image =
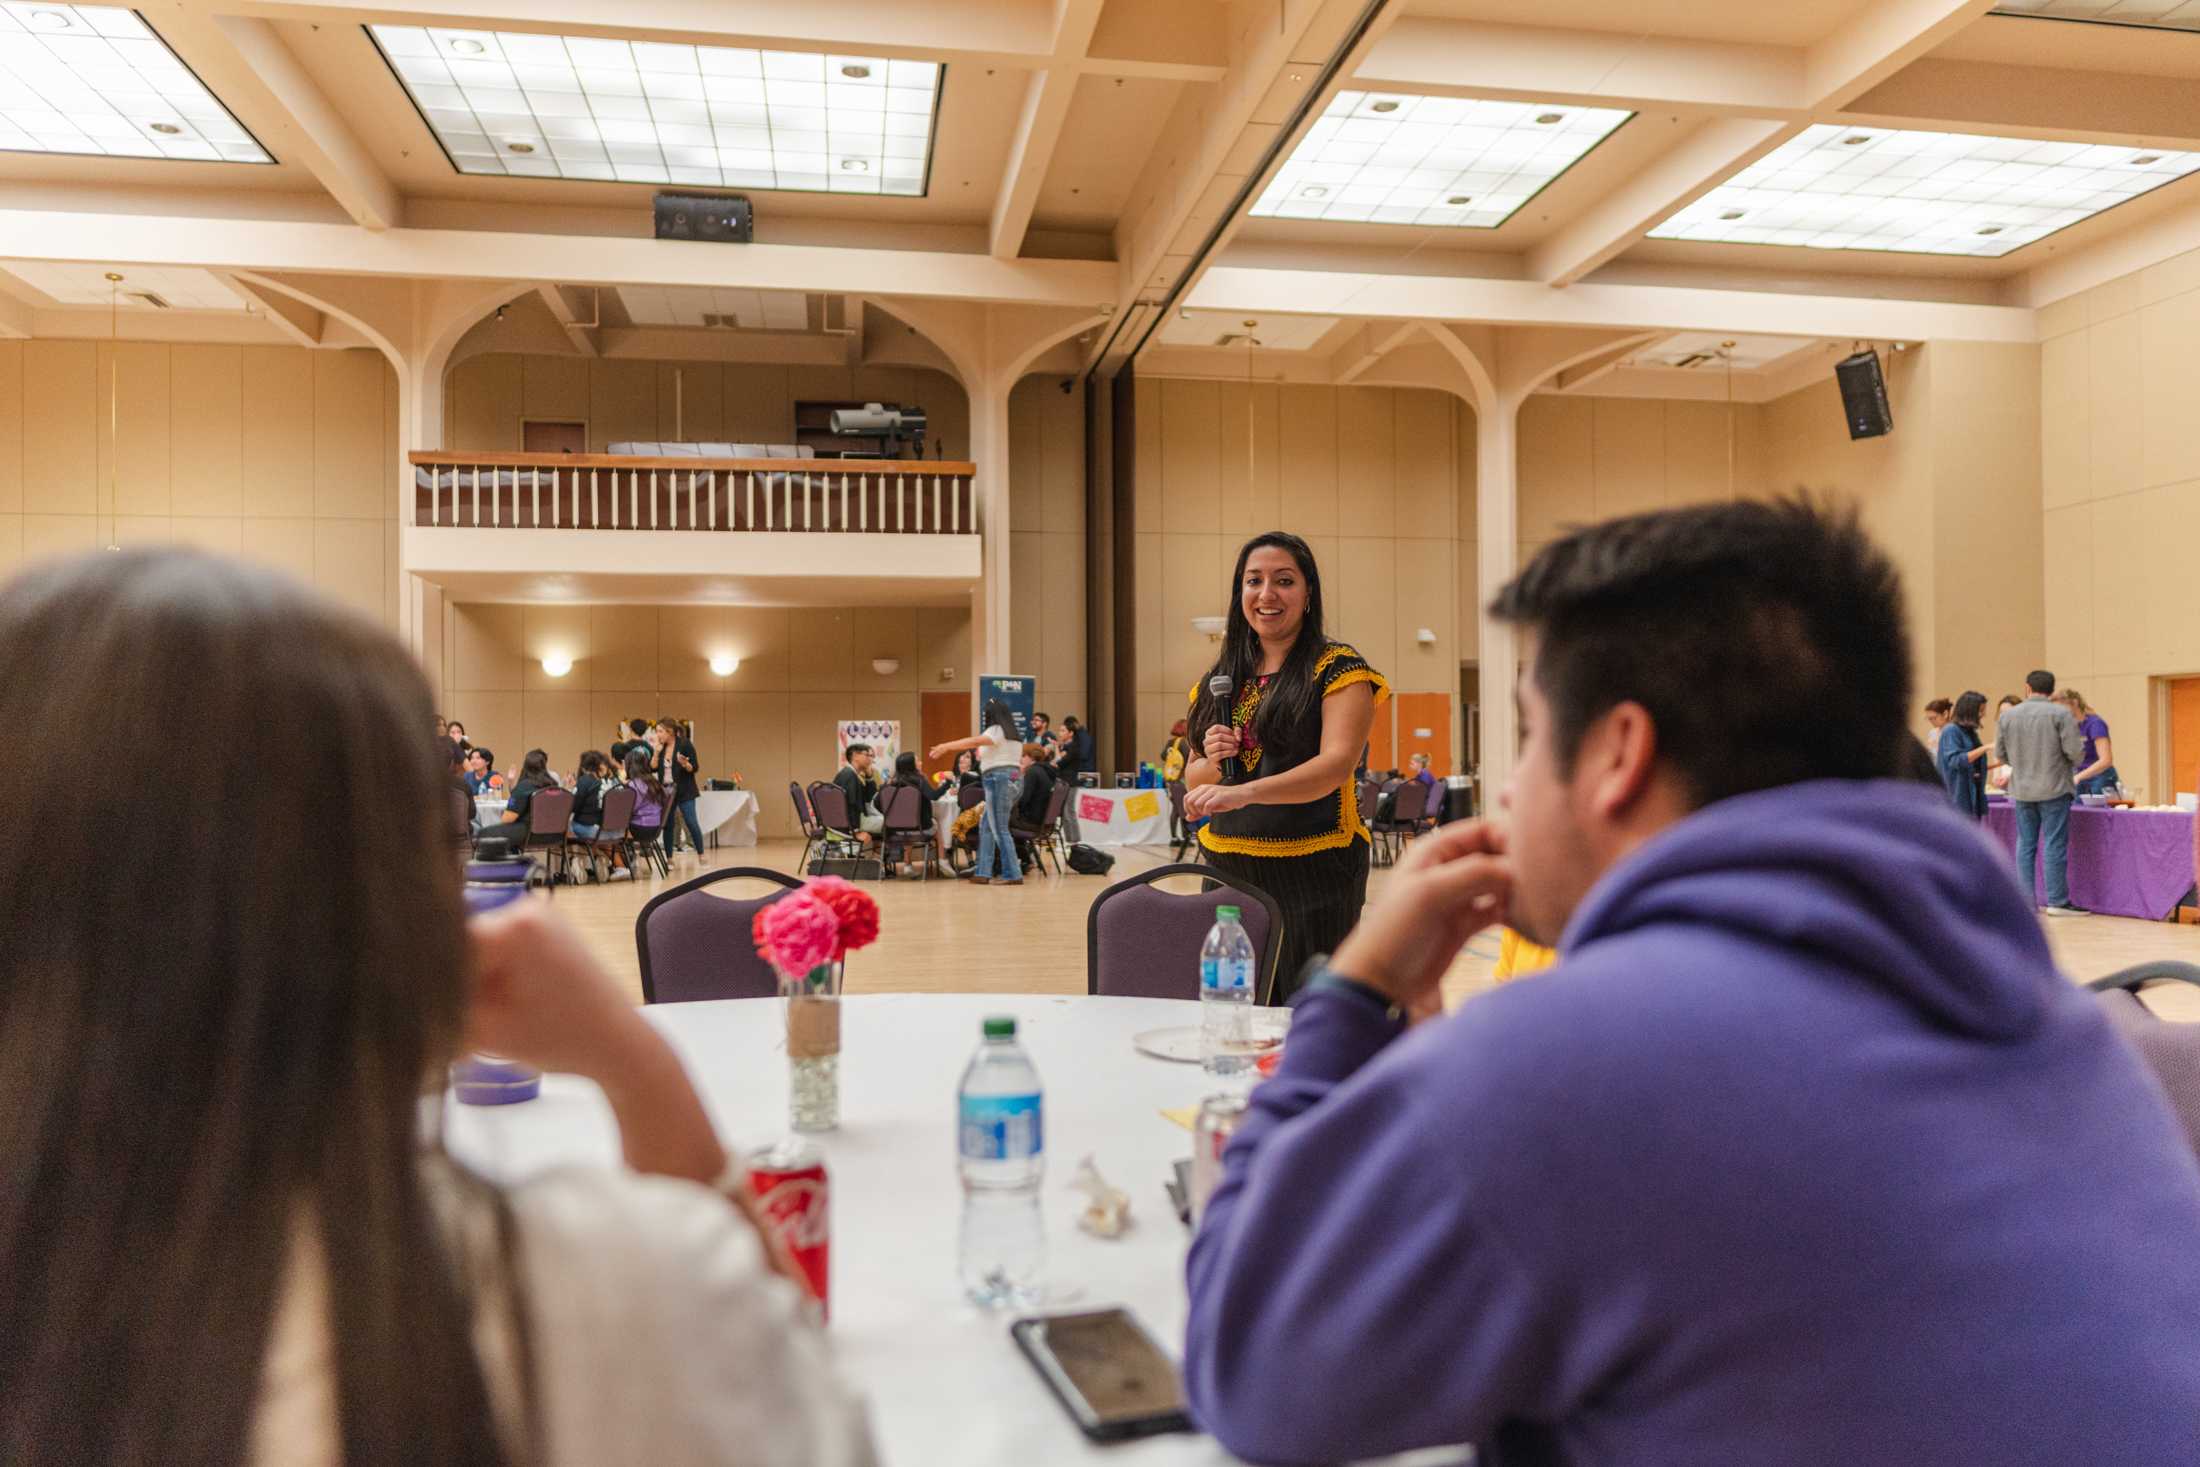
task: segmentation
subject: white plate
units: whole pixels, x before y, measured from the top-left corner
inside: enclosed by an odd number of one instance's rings
[[[1134,1047],[1140,1052],[1166,1061],[1196,1064],[1201,1061],[1199,1025],[1183,1025],[1145,1031],[1133,1036]],[[1257,1007],[1252,1014],[1252,1040],[1246,1051],[1256,1056],[1268,1053],[1282,1044],[1291,1019],[1291,1010]]]

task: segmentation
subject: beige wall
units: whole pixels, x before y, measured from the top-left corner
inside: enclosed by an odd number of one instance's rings
[[[2155,735],[2149,679],[2200,672],[2200,579],[2189,569],[2190,548],[2200,541],[2200,417],[2190,387],[2200,366],[2200,252],[2192,252],[2056,303],[2041,311],[2042,478],[2041,517],[2045,542],[2046,664],[2065,685],[2077,686],[2111,726],[2117,766],[2125,782],[2158,802],[2195,785],[2195,770],[2154,771]]]
[[[704,778],[740,775],[761,801],[761,834],[797,833],[786,791],[788,780],[829,778],[835,769],[835,724],[842,719],[898,719],[906,748],[922,738],[921,692],[970,687],[970,619],[964,608],[803,609],[705,606],[451,604],[443,619],[444,713],[465,723],[470,737],[493,748],[500,766],[515,766],[529,747],[544,747],[556,768],[569,771],[585,749],[607,749],[618,719],[669,716],[693,719]],[[572,659],[572,671],[555,680],[542,671],[541,658],[554,654]],[[721,680],[709,671],[709,659],[724,653],[741,659],[735,673]],[[882,656],[900,659],[898,671],[882,677],[871,664]],[[939,680],[944,667],[956,669],[952,685]]]
[[[279,567],[388,626],[396,625],[398,391],[394,372],[377,352],[256,346],[33,340],[0,343],[0,570],[45,556],[91,550],[108,542],[193,544]],[[110,402],[110,384],[119,377],[119,402]]]
[[[1010,396],[1010,668],[970,670],[1022,674],[1037,677],[1036,707],[1058,721],[1073,714],[1090,724],[1095,716],[1087,694],[1084,419],[1082,397],[1059,391],[1059,378],[1035,376],[1021,382]]]
[[[447,442],[453,450],[518,450],[523,417],[587,422],[590,449],[599,452],[615,441],[724,441],[788,443],[794,442],[793,411],[796,401],[884,401],[924,407],[929,417],[927,452],[938,442],[948,458],[967,457],[970,446],[966,395],[952,377],[928,369],[609,360],[575,356],[490,353],[466,359],[445,379]]]
[[[1187,691],[1212,662],[1214,646],[1189,626],[1192,616],[1224,613],[1237,549],[1252,534],[1281,528],[1306,538],[1321,568],[1329,635],[1350,642],[1401,691],[1457,692],[1459,590],[1463,519],[1472,524],[1472,418],[1456,398],[1434,391],[1140,377],[1135,386],[1138,753],[1153,758],[1173,721],[1185,715]],[[1424,647],[1415,638],[1421,626],[1436,631],[1436,644]]]

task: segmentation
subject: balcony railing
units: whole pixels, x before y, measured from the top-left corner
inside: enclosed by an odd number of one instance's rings
[[[844,532],[975,535],[974,464],[952,461],[707,458],[545,453],[477,453],[422,451],[409,454],[415,477],[414,525],[428,527],[681,531]]]

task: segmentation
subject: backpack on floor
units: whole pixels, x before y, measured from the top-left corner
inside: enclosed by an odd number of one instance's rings
[[[1070,847],[1067,864],[1072,872],[1088,875],[1106,875],[1112,868],[1115,858],[1087,844],[1077,843]]]

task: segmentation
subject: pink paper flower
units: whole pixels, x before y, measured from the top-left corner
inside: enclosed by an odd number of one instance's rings
[[[798,977],[839,956],[841,921],[827,901],[806,889],[793,892],[758,909],[752,921],[752,935],[759,951],[784,974]]]
[[[879,932],[879,913],[875,898],[840,877],[818,877],[807,882],[807,890],[814,893],[831,907],[837,917],[839,940],[834,957],[839,958],[876,940]]]

